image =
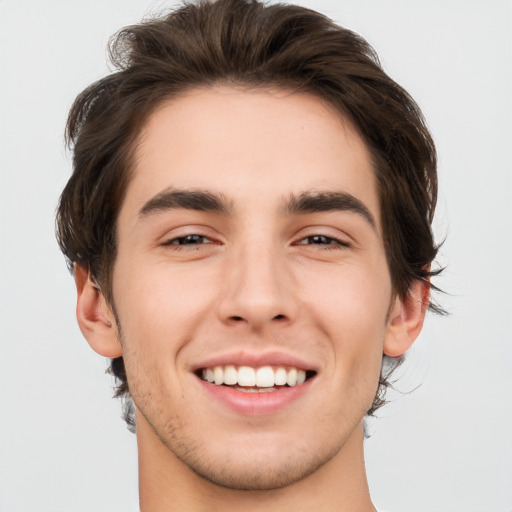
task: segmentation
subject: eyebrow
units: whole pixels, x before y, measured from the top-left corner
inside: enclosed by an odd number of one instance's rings
[[[283,212],[290,215],[325,212],[344,211],[353,212],[364,218],[371,226],[375,231],[377,226],[375,218],[362,201],[349,193],[336,191],[328,191],[324,192],[305,192],[299,195],[292,195],[284,205]]]
[[[151,214],[176,209],[186,209],[227,215],[233,212],[233,203],[227,199],[224,195],[201,189],[175,189],[171,188],[163,191],[147,201],[139,212],[139,218],[143,219]],[[284,204],[282,208],[283,214],[288,215],[307,214],[323,212],[346,211],[353,212],[361,216],[370,224],[372,228],[376,229],[376,219],[362,201],[349,193],[336,191],[316,192],[307,191],[298,195],[292,194]]]
[[[167,189],[152,198],[146,202],[139,212],[139,218],[143,218],[151,214],[176,209],[185,209],[222,214],[227,215],[233,210],[232,205],[222,194],[218,194],[208,191],[197,189],[188,190],[174,189]]]

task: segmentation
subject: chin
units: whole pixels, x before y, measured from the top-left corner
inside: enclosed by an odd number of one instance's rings
[[[324,455],[305,458],[299,461],[297,456],[291,456],[285,462],[244,460],[235,461],[228,459],[222,462],[216,462],[208,464],[204,461],[195,461],[195,463],[184,461],[196,475],[217,486],[233,490],[248,491],[267,491],[279,489],[289,486],[308,477],[332,458],[333,454],[328,457]]]
[[[213,436],[208,439],[203,438],[199,443],[181,442],[175,437],[165,442],[167,449],[199,477],[222,488],[245,491],[266,491],[280,489],[294,484],[310,476],[339,453],[344,444],[344,439],[331,436],[330,443],[319,444],[303,439],[284,436],[250,436],[237,442],[236,437],[232,435],[229,442],[221,437],[216,444],[211,444]],[[184,450],[185,445],[188,449]]]

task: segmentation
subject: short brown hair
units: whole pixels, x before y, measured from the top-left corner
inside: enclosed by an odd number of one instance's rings
[[[339,26],[323,15],[302,7],[280,4],[266,6],[257,0],[220,0],[186,4],[170,14],[123,29],[110,40],[110,58],[117,71],[91,85],[77,97],[69,113],[66,134],[68,143],[74,150],[73,173],[61,196],[57,214],[57,234],[60,246],[69,264],[76,263],[88,268],[112,305],[112,271],[116,256],[116,221],[130,178],[132,159],[139,133],[148,117],[163,101],[191,88],[227,84],[239,85],[253,88],[275,86],[311,94],[329,103],[355,126],[365,141],[373,157],[379,194],[384,242],[394,292],[403,299],[414,281],[428,279],[439,272],[430,269],[437,252],[431,229],[437,194],[436,153],[434,144],[419,108],[411,97],[383,71],[373,48],[357,34]],[[123,361],[122,357],[112,360],[111,371],[120,380],[116,396],[130,396]],[[378,392],[369,414],[383,404],[387,381],[382,375]],[[431,303],[430,308],[439,312],[443,310]]]

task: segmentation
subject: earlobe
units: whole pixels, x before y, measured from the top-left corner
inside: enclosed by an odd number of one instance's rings
[[[117,328],[114,316],[111,309],[106,302],[103,294],[97,284],[92,280],[89,270],[75,263],[74,270],[74,275],[77,292],[77,306],[76,311],[78,323],[82,333],[92,348],[98,353],[106,357],[113,358],[118,357],[122,355],[122,348],[119,340]]]
[[[411,287],[408,294],[404,299],[396,298],[390,313],[385,337],[383,350],[386,355],[393,357],[397,357],[403,355],[412,345],[421,331],[428,306],[430,297],[430,283],[427,281],[421,281],[417,280]]]

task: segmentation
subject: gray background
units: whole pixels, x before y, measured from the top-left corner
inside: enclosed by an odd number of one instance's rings
[[[505,0],[337,1],[301,1],[365,36],[376,48],[388,73],[406,88],[421,105],[437,142],[440,156],[440,202],[435,224],[439,240],[448,235],[439,260],[449,268],[436,283],[451,294],[438,297],[451,313],[448,319],[430,317],[404,369],[398,387],[405,392],[423,384],[411,394],[394,393],[393,400],[369,426],[372,436],[365,444],[371,492],[377,505],[392,512],[508,512],[512,511],[511,374],[512,351],[510,254],[512,249],[511,110],[511,3]],[[92,351],[80,335],[74,316],[75,291],[53,237],[53,215],[58,196],[69,175],[70,160],[63,147],[62,135],[67,111],[77,93],[106,72],[105,47],[109,35],[124,25],[136,22],[144,15],[171,4],[140,1],[4,1],[0,2],[0,508],[1,512],[115,512],[137,511],[136,441],[120,421],[120,405],[111,399],[112,380],[104,374],[106,362]]]

